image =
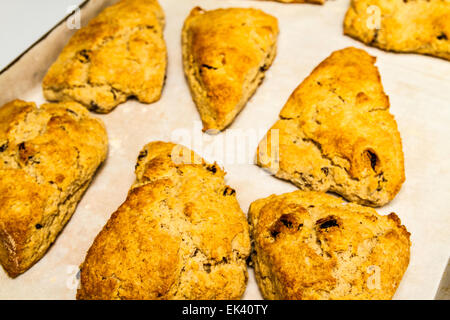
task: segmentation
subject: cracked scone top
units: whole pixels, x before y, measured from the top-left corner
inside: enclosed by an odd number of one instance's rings
[[[9,276],[15,277],[27,270],[43,256],[72,215],[77,205],[98,167],[106,158],[108,141],[106,131],[101,120],[93,118],[83,106],[73,102],[43,105],[38,109],[34,103],[17,100],[0,107],[0,262]]]
[[[324,193],[296,191],[278,196],[274,195],[267,198],[258,200],[252,203],[249,210],[250,227],[254,245],[252,260],[257,281],[265,299],[291,299],[295,300],[338,299],[391,299],[395,292],[409,263],[410,251],[410,235],[394,212],[387,216],[380,216],[371,208],[345,202],[341,199]]]
[[[205,163],[200,157],[184,147],[170,143],[154,142],[149,144],[141,151],[136,168],[136,182],[132,187],[125,202],[112,216],[104,228],[96,238],[81,267],[81,285],[76,299],[138,299],[240,299],[244,292],[247,280],[246,260],[250,251],[250,242],[247,221],[236,199],[235,191],[224,183],[225,172],[217,165]]]
[[[164,13],[156,0],[123,0],[104,10],[85,27],[77,31],[65,47],[55,63],[51,67],[43,81],[43,89],[45,98],[50,101],[76,101],[82,104],[92,111],[103,113],[107,113],[131,97],[136,97],[140,102],[147,103],[155,102],[160,98],[165,79],[167,59],[166,46],[163,38],[164,18]]]
[[[257,154],[257,163],[262,167],[267,168],[279,178],[289,180],[303,190],[336,192],[352,202],[372,206],[381,206],[392,200],[399,191],[404,180],[404,161],[401,140],[394,117],[389,113],[389,100],[383,90],[379,73],[374,65],[375,59],[362,50],[354,48],[347,48],[335,52],[318,66],[293,93],[280,113],[280,119],[269,131],[265,139],[260,143]]]
[[[450,60],[450,0],[356,0],[352,0],[344,21],[344,33],[369,45],[390,51],[401,52],[413,52],[435,56]]]
[[[211,130],[222,130],[231,124],[264,79],[265,72],[269,69],[276,55],[276,44],[278,33],[278,23],[276,18],[257,9],[235,8],[220,9],[208,11],[195,7],[185,21],[182,33],[182,44],[184,71],[189,84],[191,93],[201,117],[204,131]]]

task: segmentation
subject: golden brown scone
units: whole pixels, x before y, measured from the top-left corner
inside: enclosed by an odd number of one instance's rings
[[[140,102],[149,103],[159,100],[164,83],[167,61],[166,46],[163,38],[164,18],[164,13],[156,0],[123,0],[105,9],[85,27],[76,32],[48,72],[43,81],[44,96],[49,101],[77,101],[93,111],[101,113],[107,113],[131,97],[136,97]]]
[[[226,185],[224,181],[225,172],[216,164],[207,164],[197,155],[185,148],[171,143],[154,142],[147,145],[140,154],[136,168],[136,182],[132,187],[124,204],[114,213],[89,250],[85,260],[81,267],[81,285],[76,299],[94,299],[98,300],[121,299],[238,299],[244,294],[247,280],[246,260],[250,252],[250,241],[247,221],[236,199],[235,191]],[[182,154],[184,159],[177,159]]]
[[[321,299],[391,299],[395,292],[409,263],[410,251],[410,235],[394,212],[387,216],[379,216],[374,209],[346,202],[327,193],[296,191],[278,196],[274,195],[254,202],[250,205],[249,214],[251,234],[254,240],[254,249],[252,257],[256,278],[265,299],[300,299],[304,300]]]
[[[386,50],[400,52],[413,52],[435,56],[450,60],[450,0],[352,0],[351,5],[346,15],[344,25],[344,33],[369,45]]]
[[[10,277],[15,277],[27,270],[42,257],[73,214],[77,205],[98,167],[105,159],[107,152],[107,135],[102,121],[91,117],[85,107],[73,102],[42,105],[39,109],[32,103],[17,100],[11,102],[0,108],[0,262]]]
[[[276,42],[278,34],[278,23],[276,18],[256,9],[233,8],[208,11],[196,7],[191,12],[185,22],[182,33],[182,45],[184,69],[194,101],[196,104],[203,123],[204,131],[211,130],[222,130],[231,124],[264,79],[265,71],[271,66],[276,54]]]
[[[374,65],[376,59],[360,49],[347,48],[335,52],[318,66],[293,93],[280,113],[280,119],[269,131],[266,139],[261,142],[258,149],[257,164],[272,171],[279,178],[289,180],[304,190],[336,192],[351,201],[370,206],[381,206],[391,201],[398,192],[405,179],[404,170],[404,161],[401,140],[394,117],[389,113],[389,101],[383,90],[378,70]],[[275,138],[277,133],[279,141]]]

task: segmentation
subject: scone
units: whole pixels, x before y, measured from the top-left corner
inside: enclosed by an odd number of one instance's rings
[[[107,135],[102,121],[91,117],[84,107],[76,103],[44,104],[39,108],[33,103],[16,100],[0,108],[0,262],[10,277],[15,277],[27,270],[42,257],[73,214],[78,203],[91,181],[98,167],[105,159],[107,152]]]
[[[450,60],[450,0],[416,0],[412,1],[400,0],[352,0],[351,5],[346,15],[344,25],[344,33],[369,45],[386,50],[398,52],[413,52],[435,56]]]
[[[197,155],[185,148],[171,143],[154,142],[147,145],[140,153],[136,168],[136,182],[132,187],[125,202],[112,216],[95,240],[88,252],[85,260],[81,267],[81,285],[76,299],[110,300],[117,299],[150,300],[165,299],[239,299],[244,293],[247,280],[246,260],[250,252],[250,241],[247,221],[236,199],[236,192],[224,183],[225,172],[215,164],[207,164]]]
[[[315,300],[320,299],[391,299],[395,292],[409,263],[410,251],[410,235],[394,212],[387,216],[379,216],[374,209],[346,202],[327,193],[296,191],[278,196],[274,195],[267,198],[258,200],[252,203],[249,210],[249,218],[252,237],[254,241],[254,250],[252,257],[256,278],[265,299]]]
[[[151,103],[159,100],[165,79],[167,59],[166,46],[163,38],[164,18],[164,13],[156,0],[123,0],[105,9],[85,27],[76,32],[48,72],[43,81],[43,89],[45,98],[50,101],[76,101],[82,104],[92,111],[100,113],[107,113],[131,97],[136,97],[140,102]]]
[[[399,191],[405,179],[404,170],[404,161],[401,140],[394,117],[389,113],[389,101],[383,89],[378,71],[374,64],[376,59],[360,49],[347,48],[335,52],[318,66],[293,93],[280,113],[280,119],[270,130],[259,146],[257,154],[257,164],[268,169],[279,178],[289,180],[303,190],[336,192],[352,202],[372,206],[381,206],[392,200]]]
[[[182,45],[184,69],[193,99],[196,104],[202,120],[204,130],[221,131],[231,124],[264,79],[265,72],[271,66],[276,54],[276,44],[278,33],[278,23],[276,18],[256,9],[232,8],[206,11],[198,7],[193,9],[184,24],[182,35]]]

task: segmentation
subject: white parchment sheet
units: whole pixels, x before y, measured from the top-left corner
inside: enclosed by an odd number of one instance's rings
[[[259,198],[296,190],[293,185],[270,176],[252,164],[257,143],[278,118],[278,114],[291,93],[315,67],[333,51],[349,46],[362,48],[378,58],[377,63],[386,93],[390,96],[391,112],[395,115],[403,141],[406,165],[406,181],[397,197],[388,205],[376,210],[383,215],[395,211],[411,233],[412,247],[410,264],[394,298],[401,299],[433,299],[450,252],[450,61],[420,55],[388,53],[365,45],[343,35],[343,19],[349,4],[348,0],[329,1],[324,6],[301,4],[282,4],[274,2],[235,0],[159,0],[166,14],[165,38],[167,42],[169,62],[167,80],[161,100],[151,105],[145,105],[133,100],[119,106],[111,114],[99,116],[106,124],[110,141],[109,156],[81,201],[73,217],[44,258],[24,274],[13,280],[0,269],[0,299],[75,299],[78,268],[93,240],[111,215],[125,199],[129,188],[134,179],[134,167],[139,150],[147,143],[156,140],[172,141],[185,144],[210,161],[216,160],[228,172],[227,183],[237,190],[237,196],[243,210],[247,212],[250,203]],[[211,136],[202,133],[200,119],[190,95],[182,69],[180,36],[183,22],[191,9],[197,5],[207,9],[232,6],[260,8],[277,17],[280,25],[278,54],[273,65],[266,73],[266,79],[230,128],[222,134]],[[40,47],[34,49],[34,57],[17,62],[24,65],[21,78],[24,83],[35,81],[33,85],[22,91],[19,80],[12,83],[9,90],[1,89],[3,98],[11,96],[40,103],[44,102],[40,86],[44,72],[37,70],[40,60],[44,65],[54,60],[61,47],[62,34],[71,32],[64,26],[50,35]],[[249,269],[250,277],[245,299],[261,299],[260,294],[253,276],[253,270]],[[240,135],[241,144],[233,142],[233,135]],[[102,0],[91,0],[97,5],[103,6]]]

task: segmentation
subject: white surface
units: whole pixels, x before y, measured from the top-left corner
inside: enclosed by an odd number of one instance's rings
[[[41,0],[37,1],[23,0],[0,0],[0,19],[1,23],[0,34],[0,43],[2,44],[0,52],[0,71],[5,67],[69,13],[67,12],[69,7],[81,4],[83,0]]]
[[[235,163],[221,156],[223,149],[235,146],[227,143],[221,148],[221,139],[237,130],[256,135],[256,143],[277,119],[280,110],[295,87],[324,59],[333,51],[349,46],[361,47],[378,58],[377,62],[386,93],[390,96],[391,112],[395,115],[403,141],[406,165],[406,181],[397,197],[388,205],[377,210],[382,214],[396,212],[411,233],[412,247],[410,264],[395,297],[401,299],[433,299],[450,252],[450,208],[449,201],[450,179],[449,161],[450,157],[450,61],[420,55],[387,53],[364,45],[342,35],[342,22],[348,4],[346,0],[332,1],[323,6],[307,5],[286,5],[270,2],[232,0],[163,0],[162,4],[166,12],[167,22],[165,33],[168,48],[169,64],[167,81],[161,100],[151,105],[144,105],[134,101],[126,102],[108,115],[98,116],[105,121],[110,139],[109,157],[80,203],[72,219],[44,258],[23,275],[12,281],[0,270],[0,298],[71,299],[75,298],[76,268],[84,259],[85,253],[109,217],[125,199],[134,178],[134,165],[140,149],[147,143],[154,140],[170,140],[190,146],[208,160],[217,160],[228,172],[227,183],[237,190],[237,196],[243,210],[247,212],[250,203],[259,198],[296,190],[293,185],[265,174],[263,170],[251,164],[256,146],[247,147],[244,163]],[[252,6],[261,8],[279,18],[280,25],[279,48],[274,64],[268,71],[264,82],[231,127],[224,133],[212,137],[201,133],[198,114],[192,100],[182,71],[181,60],[180,32],[184,19],[195,4],[210,9],[222,6]],[[43,103],[40,86],[36,86],[32,91],[24,93],[21,98]],[[261,298],[250,269],[250,279],[245,298]],[[227,155],[244,154],[233,149],[227,151]],[[203,145],[194,144],[198,136]]]

